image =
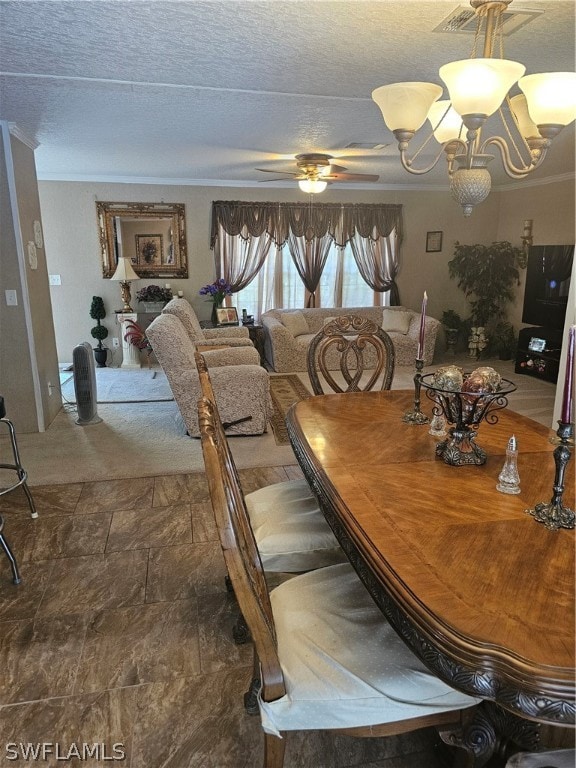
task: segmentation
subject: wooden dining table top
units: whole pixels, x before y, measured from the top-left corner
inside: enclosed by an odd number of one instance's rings
[[[573,726],[575,713],[575,530],[549,530],[525,511],[538,503],[551,501],[555,471],[551,430],[507,408],[499,412],[497,424],[481,423],[475,440],[489,454],[484,466],[451,467],[435,456],[436,438],[428,434],[428,426],[403,423],[402,414],[413,407],[413,391],[388,391],[315,396],[294,405],[287,414],[288,430],[297,458],[343,548],[381,609],[416,654],[442,678],[461,690],[496,702],[508,710],[536,721]],[[497,491],[496,483],[504,462],[508,440],[514,434],[517,440],[521,494],[511,496]],[[565,505],[574,510],[575,461],[573,455],[566,471]],[[423,410],[431,411],[431,404],[424,401]]]

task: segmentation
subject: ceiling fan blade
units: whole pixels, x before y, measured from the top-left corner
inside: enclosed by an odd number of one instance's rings
[[[379,175],[369,174],[336,173],[331,173],[328,175],[321,178],[324,180],[340,181],[344,182],[348,181],[371,182],[375,182],[379,180]]]
[[[293,181],[300,177],[294,178],[294,176],[282,176],[280,177],[261,179],[260,178],[259,183],[264,183],[278,181]]]
[[[332,173],[341,173],[347,171],[346,167],[341,166],[334,164],[330,164],[329,169],[329,174],[327,175],[332,175]]]
[[[288,175],[293,176],[297,176],[301,175],[300,172],[294,172],[290,170],[274,169],[268,169],[256,168],[255,170],[268,173],[273,173],[277,174],[279,173]]]

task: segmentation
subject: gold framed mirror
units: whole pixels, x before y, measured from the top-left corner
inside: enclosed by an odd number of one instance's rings
[[[188,278],[185,208],[184,204],[99,202],[96,206],[103,274],[103,278],[110,278],[114,273],[120,256],[129,257],[133,268],[140,278]]]

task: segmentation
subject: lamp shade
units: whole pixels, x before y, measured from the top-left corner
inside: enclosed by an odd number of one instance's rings
[[[576,73],[570,72],[554,72],[529,75],[521,79],[518,84],[526,97],[530,117],[536,125],[567,125],[576,118]]]
[[[372,92],[372,98],[380,108],[384,120],[390,131],[407,130],[416,132],[424,123],[433,102],[437,100],[442,94],[442,87],[433,83],[417,82],[404,82],[381,86]]]
[[[494,113],[500,106],[508,91],[525,72],[525,67],[520,63],[504,59],[478,58],[455,61],[442,66],[439,70],[440,76],[448,88],[453,108],[463,117],[467,115],[481,115],[488,116]]]
[[[327,186],[327,182],[325,181],[313,179],[303,179],[298,182],[300,189],[305,192],[311,194],[321,193],[325,190]]]
[[[111,280],[124,281],[138,280],[139,276],[135,272],[132,267],[129,257],[119,257],[118,264],[113,276],[110,278]]]
[[[510,99],[510,107],[517,122],[520,133],[524,138],[536,138],[540,136],[537,126],[532,120],[529,113],[526,98],[523,94],[518,94]]]
[[[431,106],[427,117],[433,129],[434,136],[439,143],[442,144],[461,137],[463,125],[461,117],[450,105],[450,101],[447,100],[435,101]]]

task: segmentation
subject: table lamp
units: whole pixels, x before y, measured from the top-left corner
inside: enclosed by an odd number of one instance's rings
[[[109,279],[113,280],[120,281],[121,295],[124,304],[122,312],[134,312],[130,304],[131,298],[130,281],[140,279],[133,269],[129,257],[120,257],[114,275]]]

